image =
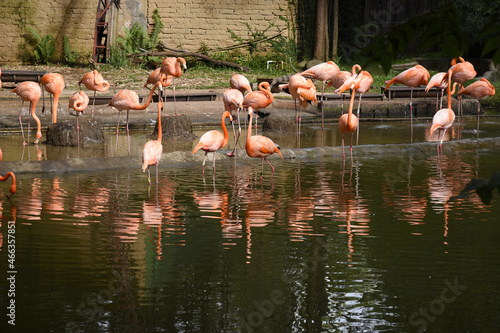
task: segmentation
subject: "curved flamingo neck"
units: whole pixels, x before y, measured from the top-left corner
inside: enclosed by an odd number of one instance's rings
[[[249,143],[249,141],[251,137],[252,122],[253,118],[253,109],[251,108],[249,108],[249,113],[248,111],[249,117],[249,123],[247,129],[247,134],[246,147]]]
[[[447,104],[449,109],[451,109],[451,92],[450,88],[451,84],[452,71],[450,68],[448,71],[448,77],[447,94]],[[455,84],[454,86],[453,93],[455,92]]]
[[[12,172],[8,172],[5,176],[1,176],[0,174],[0,181],[7,181],[9,177],[12,178],[12,183],[10,189],[10,195],[12,195],[16,193],[16,178],[14,173]],[[8,197],[10,197],[9,195]]]
[[[151,90],[148,97],[146,101],[143,105],[139,105],[136,109],[137,110],[144,110],[150,105],[152,98],[153,95],[156,88],[160,85],[161,85],[161,81],[157,81]]]
[[[224,135],[224,138],[223,142],[222,147],[226,146],[229,140],[229,137],[227,129],[225,123],[225,118],[228,118],[230,114],[228,111],[225,111],[222,117],[221,123]]]
[[[353,106],[355,97],[355,88],[354,86],[351,95],[351,101],[349,107],[347,121],[348,126],[350,127],[352,115]]]
[[[274,97],[270,90],[266,87],[264,87],[264,86],[266,82],[261,82],[258,87],[260,91],[264,93],[270,102],[272,103],[274,99]]]
[[[41,123],[35,112],[36,108],[36,103],[32,102],[31,105],[31,115],[34,119],[37,124],[37,130],[35,143],[38,143],[38,139],[39,139],[42,137],[41,132]]]
[[[60,94],[61,93],[57,92],[53,94],[54,98],[54,99],[52,111],[52,122],[53,124],[57,123],[57,110]]]
[[[352,71],[352,75],[355,75],[356,74],[356,70],[357,68],[358,72],[360,72],[362,68],[361,67],[359,64],[355,64],[354,66],[353,64]]]

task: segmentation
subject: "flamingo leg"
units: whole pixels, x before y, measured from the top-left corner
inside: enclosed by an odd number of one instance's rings
[[[478,99],[478,104],[477,119],[477,137],[479,137],[479,124],[480,108],[480,102]]]
[[[30,139],[30,127],[31,117],[31,113],[29,113],[28,118],[28,128],[27,141],[29,145]],[[30,110],[31,108],[31,101],[30,103]]]
[[[158,172],[159,164],[156,164],[156,184],[159,184]]]
[[[351,166],[353,163],[353,156],[352,151],[353,145],[352,147],[354,132],[352,132],[351,135],[351,142],[350,146],[351,162]]]
[[[128,153],[130,156],[130,145],[129,128],[129,110],[127,110],[126,127],[127,136],[128,148]]]
[[[42,90],[41,88],[42,94],[42,108],[41,113],[44,114],[45,110],[45,105],[44,92],[45,90],[43,84],[42,86]]]
[[[27,144],[25,140],[25,137],[23,129],[21,114],[22,114],[22,109],[24,102],[24,101],[23,99],[21,109],[19,115],[19,120],[22,132],[23,142],[23,146],[26,146]]]
[[[173,87],[173,91],[174,107],[174,115],[177,116],[176,100],[175,93],[175,81],[173,78],[172,83]]]
[[[237,140],[236,138],[236,134],[235,130],[234,121],[231,121],[231,123],[233,130],[234,144],[234,148],[232,152],[228,152],[226,155],[230,157],[233,157],[235,153]],[[239,136],[238,137],[239,139]]]
[[[151,185],[150,172],[150,168],[148,165],[148,179],[149,187]]]
[[[442,108],[444,94],[444,89],[442,89],[441,92],[440,108],[441,110]]]
[[[271,164],[267,159],[268,158],[264,158],[264,159],[271,168],[272,172],[272,173],[271,177],[274,173],[274,168]]]
[[[208,152],[206,150],[205,153],[204,159],[202,165],[202,169],[204,175],[205,170],[205,166],[207,155]]]
[[[94,91],[93,101],[92,106],[91,115],[92,113],[92,118],[94,118],[94,111],[95,103],[96,91]]]
[[[215,174],[215,153],[216,153],[214,150],[213,155],[213,171]]]
[[[411,143],[413,140],[413,112],[412,101],[413,87],[411,87],[410,102],[410,107],[411,123]]]
[[[77,146],[79,147],[80,140],[79,131],[80,130],[78,116],[79,116],[79,112],[77,111],[76,119],[77,135]]]
[[[116,152],[118,148],[118,141],[119,127],[121,115],[121,110],[119,113],[118,121],[116,129]]]
[[[258,116],[256,112],[255,117],[255,134],[257,135],[258,134],[257,131],[257,116]]]
[[[344,142],[344,134],[342,134],[342,149],[343,155],[342,153],[343,159],[345,162],[345,157]]]
[[[326,81],[323,81],[322,91],[321,100],[321,106],[322,122],[322,129],[324,129],[324,98],[324,93]]]

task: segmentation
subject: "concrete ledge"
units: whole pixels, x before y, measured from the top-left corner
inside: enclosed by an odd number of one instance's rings
[[[133,156],[129,157],[101,158],[77,158],[55,161],[47,160],[30,162],[22,161],[0,163],[0,174],[4,174],[9,171],[19,174],[46,173],[87,172],[97,172],[105,170],[137,169],[139,173],[142,165],[141,156]],[[425,143],[401,144],[371,145],[353,146],[353,155],[359,157],[367,156],[374,157],[378,156],[383,157],[389,155],[417,155],[425,158],[436,154],[436,142],[427,142]],[[300,149],[281,149],[284,159],[310,159],[325,158],[342,159],[342,146],[322,147]],[[445,142],[443,144],[443,155],[452,154],[457,150],[472,150],[484,148],[500,147],[500,138],[485,138],[483,139],[469,139]],[[160,164],[160,168],[177,167],[199,165],[201,170],[201,165],[205,153],[199,152],[193,155],[187,150],[163,154]],[[258,160],[247,157],[244,149],[237,149],[237,163],[252,163],[261,164]],[[233,159],[225,155],[228,149],[215,154],[216,164],[225,163],[234,163]],[[211,170],[210,164],[213,154],[208,154],[207,170]],[[272,160],[280,159],[279,155],[275,154],[268,159]]]

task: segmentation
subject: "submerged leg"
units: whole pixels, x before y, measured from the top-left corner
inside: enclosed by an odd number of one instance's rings
[[[21,115],[22,113],[22,109],[24,102],[24,101],[23,99],[21,109],[19,115],[19,120],[22,132],[23,142],[23,146],[26,146],[27,144],[25,138],[24,132],[23,130],[22,119]]]

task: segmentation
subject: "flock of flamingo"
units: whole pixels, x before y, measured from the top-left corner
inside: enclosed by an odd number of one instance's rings
[[[261,178],[263,171],[263,164],[265,160],[274,174],[274,168],[266,158],[276,152],[282,157],[279,147],[270,139],[261,135],[252,135],[253,116],[255,113],[255,127],[257,132],[257,111],[271,105],[274,99],[269,82],[260,82],[257,91],[253,91],[247,78],[240,74],[234,74],[229,83],[230,88],[223,93],[224,112],[221,121],[223,132],[212,130],[205,133],[194,148],[192,154],[201,149],[205,152],[202,168],[204,173],[207,153],[214,153],[213,168],[215,172],[215,152],[227,145],[229,136],[224,119],[229,118],[233,127],[234,149],[226,155],[234,157],[237,143],[241,134],[240,112],[246,110],[245,120],[249,117],[245,149],[248,156],[261,159]],[[339,95],[349,89],[352,93],[348,112],[339,118],[339,131],[342,136],[343,159],[345,162],[344,137],[345,133],[351,133],[351,143],[350,147],[352,163],[352,144],[354,132],[358,129],[361,100],[363,94],[370,90],[373,80],[369,72],[364,70],[357,64],[352,67],[351,71],[341,71],[333,61],[328,61],[291,76],[288,83],[279,85],[280,90],[291,95],[295,104],[297,132],[300,139],[302,110],[310,104],[318,104],[316,86],[312,80],[323,81],[320,103],[323,126],[324,120],[323,106],[325,89],[333,87]],[[426,91],[434,87],[441,90],[441,107],[445,88],[447,92],[447,107],[436,111],[429,134],[436,130],[444,131],[437,145],[438,154],[447,129],[451,127],[455,119],[455,114],[451,106],[451,97],[458,83],[460,88],[457,94],[459,99],[458,113],[461,113],[461,100],[463,95],[469,95],[479,100],[486,95],[495,95],[495,87],[484,77],[464,88],[463,84],[476,76],[476,71],[471,63],[460,57],[452,60],[448,71],[437,73],[431,79],[428,71],[422,65],[417,65],[404,71],[386,83],[386,91],[392,84],[399,83],[411,88],[410,100],[411,130],[413,132],[413,111],[412,106],[413,88],[426,84]],[[126,130],[129,138],[129,110],[145,110],[151,103],[154,92],[158,89],[158,139],[146,142],[142,153],[143,172],[148,171],[148,181],[151,185],[149,166],[156,166],[156,180],[158,184],[158,166],[163,152],[161,124],[161,115],[165,98],[164,88],[172,85],[174,97],[174,115],[178,115],[175,103],[175,78],[179,78],[187,68],[184,58],[166,57],[159,68],[151,72],[145,83],[144,87],[154,84],[144,104],[140,104],[139,97],[135,91],[124,89],[115,94],[108,106],[113,106],[119,111],[117,135],[122,111],[127,111]],[[34,144],[37,144],[42,136],[40,120],[35,113],[36,105],[42,94],[42,88],[53,96],[52,111],[52,122],[57,123],[57,108],[60,95],[66,85],[61,74],[55,73],[46,73],[38,84],[31,81],[21,82],[12,92],[17,94],[22,100],[21,110],[19,117],[23,140],[23,145],[27,145],[24,134],[21,116],[24,102],[30,102],[30,117],[34,118],[37,126]],[[93,118],[96,92],[105,92],[111,87],[98,71],[94,70],[85,74],[78,83],[80,88],[82,83],[88,90],[95,92],[91,112]],[[76,115],[78,146],[80,142],[78,117],[88,106],[90,97],[81,89],[69,98],[69,108],[75,109]],[[0,177],[2,181],[12,178],[9,198],[16,192],[15,175],[10,172],[4,177]],[[353,114],[353,106],[356,92],[359,94],[357,114]],[[238,134],[234,125],[235,120],[238,124]],[[454,82],[453,92],[450,91],[451,82]],[[28,143],[30,123],[28,120]],[[480,110],[478,107],[478,125]],[[297,110],[297,99],[300,105]]]

